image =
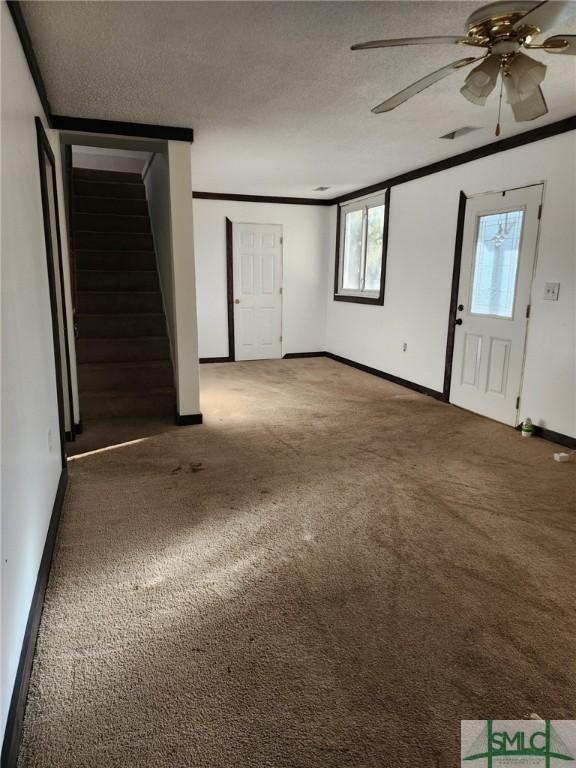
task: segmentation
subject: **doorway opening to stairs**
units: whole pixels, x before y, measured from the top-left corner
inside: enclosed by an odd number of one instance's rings
[[[149,151],[70,145],[66,146],[71,277],[79,404],[83,434],[68,452],[72,454],[92,450],[145,436],[150,430],[160,431],[173,425],[176,408],[176,398],[171,350],[149,206],[146,174],[152,155]]]

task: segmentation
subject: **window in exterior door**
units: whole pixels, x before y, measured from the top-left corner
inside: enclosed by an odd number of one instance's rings
[[[470,306],[470,314],[509,318],[513,317],[516,283],[524,215],[524,210],[515,210],[506,212],[483,215],[478,217]]]

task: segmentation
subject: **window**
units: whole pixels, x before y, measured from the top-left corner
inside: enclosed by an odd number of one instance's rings
[[[376,304],[383,304],[388,213],[389,205],[389,189],[385,193],[343,206],[339,209],[339,245],[337,253],[334,300]]]
[[[512,318],[521,238],[524,214],[523,209],[480,216],[478,220],[470,309],[471,314],[487,315],[505,318]]]

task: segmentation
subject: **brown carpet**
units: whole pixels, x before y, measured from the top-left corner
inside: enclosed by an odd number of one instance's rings
[[[175,424],[173,416],[152,418],[138,417],[119,417],[88,420],[83,423],[83,430],[81,434],[77,435],[74,441],[67,443],[66,448],[68,456],[77,456],[82,454],[120,445],[124,443],[179,429]]]
[[[460,718],[574,717],[575,464],[555,464],[551,442],[522,439],[516,431],[325,359],[202,366],[204,426],[185,428],[71,462],[71,481],[46,602],[32,678],[20,767],[79,768],[312,768],[369,767],[451,768],[459,763]]]

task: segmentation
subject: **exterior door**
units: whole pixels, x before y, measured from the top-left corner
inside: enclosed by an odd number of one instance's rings
[[[281,292],[282,270],[282,229],[280,225],[238,223],[233,225],[233,283],[235,355],[237,360],[249,360],[282,358],[281,332],[282,302]]]
[[[476,196],[467,201],[464,228],[450,395],[450,403],[513,426],[517,425],[527,327],[542,197],[542,185]]]

